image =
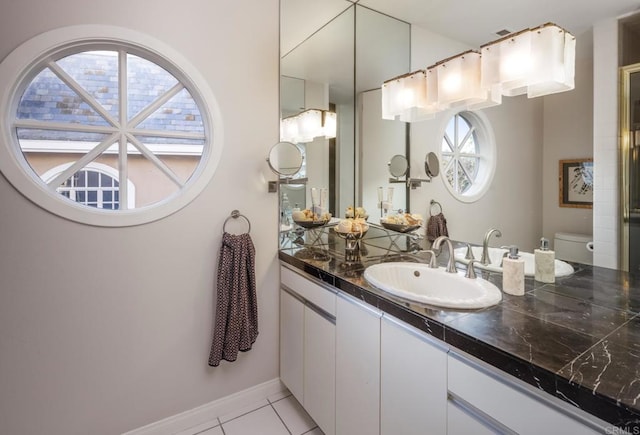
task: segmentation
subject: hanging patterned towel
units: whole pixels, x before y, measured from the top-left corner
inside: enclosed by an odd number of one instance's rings
[[[219,365],[221,360],[235,361],[239,351],[246,351],[250,350],[258,335],[258,321],[255,274],[255,248],[248,233],[237,235],[224,232],[220,252],[217,277],[217,301],[213,339],[208,364],[214,367]]]
[[[427,225],[427,237],[430,242],[433,242],[437,237],[444,236],[449,236],[445,218],[443,214],[439,213],[440,214],[430,216]]]

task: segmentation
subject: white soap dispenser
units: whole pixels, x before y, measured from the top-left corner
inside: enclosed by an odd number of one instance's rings
[[[518,254],[518,246],[510,246],[508,255],[503,260],[503,291],[509,294],[519,296],[524,295],[524,261]]]
[[[543,237],[541,240],[541,244],[540,248],[534,250],[535,272],[535,280],[544,283],[555,283],[555,252],[549,249],[549,240]]]

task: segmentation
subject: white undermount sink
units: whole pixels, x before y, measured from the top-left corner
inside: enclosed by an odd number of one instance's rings
[[[367,267],[364,272],[364,278],[374,287],[407,300],[447,308],[470,309],[484,308],[499,303],[502,298],[501,291],[493,284],[481,278],[472,279],[466,278],[462,272],[456,273],[447,273],[444,268],[429,268],[427,264],[416,263],[394,262],[377,264]]]
[[[482,247],[478,246],[472,247],[473,256],[478,262],[474,263],[474,267],[491,272],[503,272],[501,267],[503,256],[508,250],[506,249],[489,247],[489,256],[492,264],[487,265],[482,265],[479,261],[482,256]],[[525,252],[518,253],[525,263],[525,276],[535,276],[535,258],[534,254]],[[568,276],[574,273],[574,268],[569,264],[563,261],[555,259],[555,276],[558,277]],[[469,261],[465,259],[467,249],[466,247],[454,249],[454,254],[456,261],[467,265]]]

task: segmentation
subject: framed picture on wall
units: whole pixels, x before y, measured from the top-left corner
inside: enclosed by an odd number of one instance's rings
[[[560,207],[588,208],[593,208],[593,159],[572,159],[570,160],[560,160],[559,165],[559,203]]]

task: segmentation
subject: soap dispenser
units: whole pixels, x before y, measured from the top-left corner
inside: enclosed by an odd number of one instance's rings
[[[503,260],[503,291],[509,294],[519,296],[524,295],[524,261],[518,254],[518,246],[510,246],[508,254]]]
[[[549,249],[549,240],[543,237],[541,240],[541,244],[540,248],[534,250],[535,272],[535,280],[544,283],[555,283],[555,252]]]

